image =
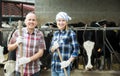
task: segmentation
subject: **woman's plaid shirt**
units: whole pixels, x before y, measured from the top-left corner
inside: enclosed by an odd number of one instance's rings
[[[67,60],[72,56],[73,57],[77,57],[78,55],[79,50],[80,52],[79,47],[79,45],[77,41],[76,33],[70,29],[69,30],[57,31],[55,32],[52,39],[51,46],[56,42],[60,43],[59,44],[59,49],[62,56],[63,60]],[[52,65],[51,63],[52,67],[51,66],[52,70],[56,71],[57,72],[63,72],[63,68],[62,70],[60,64],[60,59],[56,50],[53,54],[52,59]]]

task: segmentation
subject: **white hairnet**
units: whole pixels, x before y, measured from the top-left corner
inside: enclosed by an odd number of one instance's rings
[[[63,12],[59,12],[56,16],[56,21],[60,18],[62,18],[67,21],[70,20],[71,20],[71,19],[70,15],[69,17],[67,13]]]

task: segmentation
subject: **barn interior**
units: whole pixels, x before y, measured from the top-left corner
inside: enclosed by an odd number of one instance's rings
[[[18,20],[24,21],[25,16],[28,12],[33,11],[37,14],[39,29],[45,34],[45,38],[47,46],[49,49],[50,44],[50,40],[54,31],[57,30],[55,21],[55,17],[58,12],[63,11],[68,13],[72,18],[72,19],[69,23],[71,29],[75,30],[76,34],[77,32],[78,41],[80,44],[81,49],[80,50],[80,54],[78,58],[76,60],[72,69],[72,76],[77,76],[80,74],[86,76],[90,74],[93,76],[95,75],[95,76],[99,74],[102,75],[101,72],[106,71],[102,74],[105,75],[114,76],[118,76],[120,73],[118,73],[120,70],[120,59],[119,61],[120,55],[120,11],[119,7],[120,3],[120,0],[73,0],[0,0],[0,38],[1,36],[0,42],[0,46],[3,46],[5,51],[3,52],[5,59],[5,61],[8,60],[8,55],[7,46],[8,36],[10,33],[10,32],[15,30],[16,28],[17,30],[17,24]],[[91,74],[91,70],[86,73],[85,68],[86,63],[84,58],[86,55],[83,56],[83,51],[81,51],[83,47],[82,48],[83,44],[84,41],[83,36],[85,36],[84,39],[87,35],[86,33],[90,31],[95,32],[97,31],[97,37],[96,42],[99,42],[99,39],[102,39],[103,45],[103,50],[106,50],[110,52],[110,65],[108,65],[107,60],[108,59],[104,58],[104,67],[101,69],[100,70],[99,63],[99,58],[95,58],[95,64],[93,70],[92,68],[92,73],[94,70],[95,74]],[[48,54],[48,50],[47,48],[47,53],[46,51],[41,61],[43,62],[42,71],[43,76],[49,76],[50,74],[50,55]],[[4,70],[2,69],[4,65],[3,63],[0,63],[1,67],[0,68],[0,76],[3,76]],[[41,27],[43,26],[47,26],[47,28]],[[102,35],[98,35],[100,34],[101,31],[102,33]],[[95,71],[99,71],[99,73],[97,72]],[[102,26],[105,25],[107,26]],[[100,28],[99,26],[100,24]]]

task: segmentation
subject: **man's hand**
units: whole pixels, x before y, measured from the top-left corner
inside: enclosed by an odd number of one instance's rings
[[[59,64],[61,65],[61,69],[62,69],[69,66],[71,62],[68,60],[67,61],[63,61]]]
[[[19,58],[17,61],[18,66],[22,66],[20,65],[26,64],[32,61],[31,60],[28,56],[28,58],[26,57],[21,57],[23,58]]]
[[[18,38],[16,40],[17,45],[18,45],[23,42],[23,37],[22,36],[18,36]]]

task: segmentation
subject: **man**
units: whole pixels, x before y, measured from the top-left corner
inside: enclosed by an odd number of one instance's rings
[[[23,65],[23,76],[40,76],[40,63],[39,58],[42,57],[44,50],[45,49],[46,49],[44,38],[43,33],[36,28],[34,27],[37,27],[37,18],[34,12],[31,12],[27,14],[24,22],[25,22],[26,27],[22,28],[22,36],[19,36],[19,31],[17,30],[13,33],[12,37],[8,45],[8,50],[11,51],[16,49],[16,68],[15,66],[16,75],[14,76],[20,76],[20,66]],[[20,57],[20,50],[19,45],[21,42],[23,46],[22,48],[23,50],[22,49],[23,53],[23,57]]]

